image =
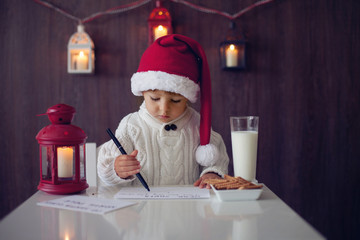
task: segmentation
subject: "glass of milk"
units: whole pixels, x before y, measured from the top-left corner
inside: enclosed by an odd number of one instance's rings
[[[258,144],[258,129],[259,117],[255,116],[243,116],[241,117],[230,117],[231,135],[232,147],[233,159],[234,175],[239,176],[249,181],[257,182],[256,177],[257,148]]]

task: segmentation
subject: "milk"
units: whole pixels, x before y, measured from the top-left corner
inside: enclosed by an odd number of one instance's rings
[[[256,178],[256,167],[257,155],[258,135],[258,131],[232,131],[231,134],[232,145],[233,159],[234,175],[239,176],[249,181],[256,181],[255,176]]]

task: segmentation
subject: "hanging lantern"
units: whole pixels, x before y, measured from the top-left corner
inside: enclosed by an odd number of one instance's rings
[[[68,73],[93,73],[95,68],[94,62],[95,58],[94,51],[94,44],[90,37],[84,30],[84,26],[80,24],[77,28],[77,32],[72,35],[69,41],[68,46]]]
[[[220,47],[220,53],[221,65],[222,69],[227,70],[244,70],[246,67],[246,42],[244,38],[244,36],[238,37],[235,36],[234,27],[234,23],[231,23],[230,28],[231,32],[228,35],[225,41],[221,42]]]
[[[173,32],[171,24],[171,17],[169,12],[166,8],[162,7],[161,1],[157,0],[156,3],[156,7],[151,13],[148,20],[149,38],[149,45],[154,42],[157,38],[170,34]]]
[[[85,142],[87,137],[83,130],[80,128],[71,124],[73,118],[75,113],[75,109],[68,105],[62,104],[58,104],[49,108],[46,113],[52,124],[47,126],[40,130],[36,137],[40,146],[40,182],[38,186],[38,189],[51,194],[66,194],[79,192],[87,188],[85,162]]]

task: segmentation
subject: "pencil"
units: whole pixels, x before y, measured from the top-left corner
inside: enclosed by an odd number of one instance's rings
[[[110,129],[108,127],[107,132],[110,136],[114,142],[115,144],[123,155],[127,155],[126,151],[124,149],[121,145],[120,143]],[[146,182],[140,173],[135,174],[145,188],[149,191],[150,191],[150,190]]]

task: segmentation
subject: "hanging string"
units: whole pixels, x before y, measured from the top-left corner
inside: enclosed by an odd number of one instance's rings
[[[139,1],[132,3],[131,3],[124,5],[111,8],[105,11],[93,14],[88,17],[83,19],[82,22],[83,23],[89,22],[97,18],[107,14],[116,14],[128,11],[139,7],[146,4],[152,0],[139,0]]]
[[[35,2],[44,6],[52,9],[71,19],[75,20],[80,23],[84,24],[105,15],[121,13],[127,11],[134,9],[146,4],[153,0],[139,0],[135,2],[115,7],[111,8],[107,10],[95,13],[85,18],[81,19],[59,8],[54,5],[42,0],[32,0]],[[202,12],[211,14],[215,14],[223,16],[231,20],[233,20],[241,16],[254,8],[268,3],[275,0],[260,0],[256,2],[234,14],[229,14],[229,13],[197,5],[184,0],[170,0],[170,1],[183,4],[189,7]]]
[[[152,0],[141,0],[131,3],[111,8],[107,10],[95,13],[85,18],[81,19],[65,11],[54,5],[42,0],[32,0],[35,2],[39,4],[52,9],[67,17],[76,21],[82,24],[86,23],[105,15],[115,14],[120,13],[134,9],[146,4]]]
[[[75,20],[79,22],[81,22],[81,19],[78,18],[57,7],[47,2],[39,0],[32,0],[35,2],[46,7],[53,9],[63,15],[71,19]]]
[[[261,0],[245,8],[234,14],[230,14],[226,12],[221,11],[214,9],[204,7],[196,5],[187,1],[181,0],[170,0],[170,1],[183,4],[192,8],[199,11],[211,14],[215,14],[223,16],[231,20],[233,20],[241,16],[254,8],[268,3],[273,1],[275,0]]]

